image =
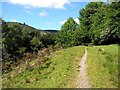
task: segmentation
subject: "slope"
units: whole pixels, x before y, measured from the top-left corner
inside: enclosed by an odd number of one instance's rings
[[[10,88],[21,88],[19,87],[26,88],[62,88],[67,87],[74,86],[73,80],[74,82],[77,75],[77,70],[79,66],[79,63],[84,53],[84,46],[76,46],[78,47],[74,47],[60,50],[61,51],[57,51],[49,56],[46,56],[43,61],[45,61],[41,64],[37,63],[42,60],[40,59],[32,60],[29,64],[31,65],[28,68],[24,69],[24,66],[27,64],[21,64],[22,68],[19,68],[23,70],[20,73],[20,70],[14,70],[11,72],[3,75],[3,87]],[[32,65],[36,66],[32,68]],[[15,69],[17,69],[21,66],[19,66]]]
[[[118,45],[105,45],[103,46],[98,46],[88,47],[88,54],[87,63],[86,63],[88,67],[87,68],[87,73],[89,81],[90,84],[92,88],[117,88],[118,86]]]

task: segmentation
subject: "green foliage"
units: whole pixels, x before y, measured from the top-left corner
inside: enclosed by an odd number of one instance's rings
[[[15,22],[9,22],[1,21],[3,22],[2,25],[3,26],[2,33],[2,49],[3,61],[9,61],[10,58],[12,61],[16,61],[23,56],[24,53],[29,52],[37,51],[44,47],[47,47],[49,45],[54,45],[55,35],[56,34],[50,34],[48,33],[42,34],[41,31],[40,31],[25,24],[25,23],[23,24]],[[48,38],[49,37],[51,38]]]
[[[93,40],[95,41],[98,40],[99,33],[100,33],[96,27],[100,24],[98,23],[101,23],[101,18],[98,17],[99,14],[100,17],[101,13],[101,10],[99,13],[99,9],[104,8],[103,5],[104,7],[104,3],[100,2],[92,2],[88,4],[84,9],[80,10],[80,19],[79,17],[80,21],[80,29],[82,30],[83,34],[83,40],[84,42],[82,43],[91,43],[91,40]],[[92,37],[94,37],[94,32],[95,34],[95,38]],[[98,15],[96,15],[97,13]],[[103,17],[102,15],[101,17]],[[93,39],[97,39],[95,40]]]
[[[101,44],[105,44],[118,43],[119,37],[118,38],[120,26],[118,23],[120,23],[120,18],[118,14],[120,13],[120,4],[119,4],[120,2],[113,2],[109,4],[108,4],[101,2],[90,2],[85,8],[81,9],[79,13],[80,13],[80,18],[79,16],[80,24],[78,31],[75,32],[75,39],[76,45],[80,45],[81,43],[83,44],[87,43],[91,43],[95,45]]]
[[[80,25],[77,24],[72,17],[68,18],[68,19],[62,26],[60,31],[56,36],[56,33],[48,33],[44,32],[42,33],[38,30],[29,26],[24,23],[24,24],[14,22],[10,23],[11,22],[5,22],[5,21],[1,19],[2,21],[3,30],[2,31],[2,49],[3,53],[2,53],[4,57],[3,58],[4,60],[8,58],[8,56],[15,57],[20,57],[26,52],[36,51],[42,48],[43,47],[47,47],[50,45],[55,45],[55,44],[66,47],[69,46],[79,45],[84,44],[82,45],[87,45],[90,43],[95,44],[93,45],[104,44],[118,43],[120,39],[119,31],[120,27],[119,22],[120,24],[120,2],[112,2],[108,4],[109,3],[97,2],[91,2],[86,5],[87,6],[79,11],[80,16],[79,17]]]
[[[78,29],[78,25],[74,20],[74,19],[70,17],[71,18],[67,18],[69,19],[62,25],[61,29],[62,30],[58,33],[56,42],[58,45],[62,45],[66,47],[69,46],[73,46],[74,44],[73,39],[73,35],[74,31]]]
[[[61,31],[58,33],[56,43],[59,45],[68,46],[81,45],[88,45],[90,43],[94,45],[109,44],[111,44],[118,43],[120,38],[119,34],[120,24],[119,26],[120,20],[120,15],[119,17],[120,11],[120,2],[114,2],[107,4],[109,3],[97,2],[91,2],[86,5],[87,6],[79,11],[80,16],[79,17],[80,25],[77,25],[73,19],[73,18],[70,17],[63,25],[62,24]]]
[[[86,42],[83,41],[85,41],[84,34],[83,35],[84,31],[80,29],[79,29],[75,31],[73,35],[74,45],[78,46],[76,45],[81,45]]]
[[[76,23],[72,17],[69,17],[67,21],[62,25],[61,30],[64,31],[74,31],[78,28],[78,24]]]
[[[26,49],[26,47],[21,47],[20,49],[19,47],[18,53],[22,55],[25,53]]]
[[[43,43],[39,41],[37,37],[33,37],[31,41],[30,40],[31,44],[31,47],[33,51],[37,51],[38,50],[44,45],[41,44]]]
[[[77,24],[74,20],[74,19],[70,17],[62,26],[60,31],[58,33],[42,32],[34,28],[29,26],[24,23],[24,24],[13,22],[5,22],[5,21],[1,19],[2,21],[2,50],[3,66],[8,65],[7,70],[8,68],[10,72],[12,68],[9,66],[13,63],[17,63],[17,60],[23,56],[26,52],[32,52],[36,51],[36,52],[44,47],[48,47],[50,48],[49,46],[53,47],[56,43],[57,45],[55,46],[60,46],[67,47],[81,45],[90,45],[88,46],[97,45],[108,44],[119,43],[120,37],[120,31],[119,33],[120,27],[120,2],[102,3],[104,2],[90,2],[86,7],[80,10],[79,13],[80,14],[79,19],[80,25]],[[91,66],[90,65],[91,70],[98,70],[100,68],[96,66],[100,66],[106,67],[99,70],[103,71],[106,70],[106,72],[102,74],[101,73],[97,74],[98,73],[97,71],[93,74],[89,74],[92,76],[97,75],[99,76],[94,78],[94,80],[98,80],[99,77],[104,77],[97,83],[100,85],[95,85],[93,82],[93,86],[100,86],[104,85],[104,84],[104,80],[106,78],[106,82],[110,82],[109,84],[105,85],[105,88],[109,86],[114,87],[116,84],[117,79],[116,76],[117,71],[115,70],[117,65],[116,66],[116,62],[113,66],[114,61],[110,58],[114,58],[110,52],[98,52],[101,54],[97,55],[96,55],[98,51],[96,51],[95,55],[103,58],[103,62],[100,58],[97,58],[91,54],[91,56],[95,58],[95,63],[91,61],[89,62],[93,64],[93,67],[95,64],[95,68],[91,68]],[[65,53],[63,54],[66,54],[66,58],[60,55],[60,57],[66,60],[69,60],[72,55],[70,56]],[[31,82],[27,79],[24,81],[20,83],[29,83]],[[49,62],[45,64],[45,69],[50,67],[48,67],[50,63]],[[39,55],[42,56],[45,54],[44,50],[43,52],[44,53]],[[109,74],[108,78],[103,76]],[[53,87],[56,86],[56,83],[53,82],[55,85],[49,87]],[[46,58],[47,62],[48,61],[50,59]],[[60,60],[58,58],[54,61],[57,62],[56,60]],[[28,74],[31,74],[26,72],[25,75]],[[66,61],[63,63],[67,63],[70,61],[66,62]],[[101,85],[101,83],[103,79],[103,83]],[[111,85],[111,82],[115,85]],[[96,65],[96,63],[100,63],[99,64]],[[57,78],[58,73],[57,76],[56,74],[55,74]],[[46,78],[46,75],[45,77],[42,78]],[[40,85],[43,86],[44,88],[44,85]],[[74,52],[75,51],[71,52],[74,53]],[[57,72],[58,71],[54,72],[57,73]]]
[[[21,29],[21,28],[16,26],[15,24],[13,27],[7,27],[10,29],[7,29],[7,30],[3,28],[3,30],[5,30],[7,31],[3,33],[3,41],[4,47],[8,53],[8,54],[12,54],[10,55],[14,56],[19,53],[16,52],[18,51],[18,47],[21,47],[22,45],[22,39],[21,34],[22,36]],[[6,27],[5,26],[5,28],[6,28]],[[13,51],[14,51],[14,52],[13,53]]]
[[[55,45],[56,35],[56,33],[45,33],[47,34],[43,34],[41,40],[44,45],[44,47],[48,47],[50,45]]]

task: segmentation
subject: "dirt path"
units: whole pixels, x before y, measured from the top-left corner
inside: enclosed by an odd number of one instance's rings
[[[88,80],[86,74],[86,64],[85,63],[87,59],[87,48],[85,48],[85,53],[81,60],[80,65],[79,63],[80,68],[79,69],[80,73],[79,71],[79,76],[77,80],[77,84],[76,82],[77,85],[77,88],[90,88]]]

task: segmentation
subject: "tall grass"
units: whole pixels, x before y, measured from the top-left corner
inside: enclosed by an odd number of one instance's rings
[[[88,64],[87,69],[87,73],[90,83],[93,88],[117,88],[118,86],[118,46],[116,45],[110,45],[106,46],[98,46],[88,47],[88,55],[87,66]]]

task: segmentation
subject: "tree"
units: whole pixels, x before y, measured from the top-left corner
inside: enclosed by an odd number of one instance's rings
[[[82,31],[84,36],[83,38],[82,36],[83,42],[84,43],[91,43],[93,31],[93,29],[96,30],[93,28],[91,27],[95,24],[92,23],[94,23],[94,19],[96,15],[95,14],[100,10],[98,9],[102,7],[104,3],[102,2],[90,2],[85,8],[81,9],[79,13],[80,13],[80,18],[79,16],[80,24],[80,28],[79,26],[80,30],[84,30]]]
[[[78,28],[78,24],[76,23],[72,17],[69,17],[66,22],[62,25],[61,30],[62,31],[74,31]]]
[[[34,50],[38,50],[40,47],[41,49],[41,44],[40,40],[41,36],[41,32],[24,24],[13,22],[11,23],[10,21],[9,23],[4,21],[3,20],[2,27],[3,25],[2,34],[2,42],[3,60],[6,60],[10,58],[12,61],[16,61],[16,59],[22,57],[25,52],[30,52]],[[36,47],[37,49],[35,49]],[[35,37],[37,38],[34,38]]]
[[[41,40],[44,45],[44,47],[48,47],[50,45],[55,45],[56,34],[54,33],[47,33],[46,31],[46,34],[43,34]]]
[[[115,1],[117,2],[113,2],[109,5],[109,9],[108,16],[110,19],[110,30],[108,40],[104,43],[119,43],[120,38],[119,34],[120,36],[120,31],[119,33],[120,27],[120,1]]]
[[[96,45],[101,44],[107,44],[114,43],[118,43],[118,37],[119,33],[118,31],[120,28],[120,24],[119,26],[120,20],[120,2],[113,2],[109,4],[101,2],[90,2],[86,7],[81,10],[80,11],[80,16],[79,18],[80,22],[80,26],[78,30],[81,30],[77,32],[82,33],[82,37],[76,37],[80,39],[81,39],[82,43],[91,43]]]
[[[57,37],[56,43],[60,45],[62,45],[66,47],[67,46],[73,46],[74,44],[73,37],[74,31],[78,29],[78,25],[74,20],[74,19],[70,17],[71,18],[68,18],[66,22],[62,25],[61,30],[58,34]]]
[[[33,51],[36,51],[40,49],[40,47],[41,49],[43,45],[42,42],[41,43],[37,37],[33,37],[31,41],[30,40],[31,44],[31,47]]]

